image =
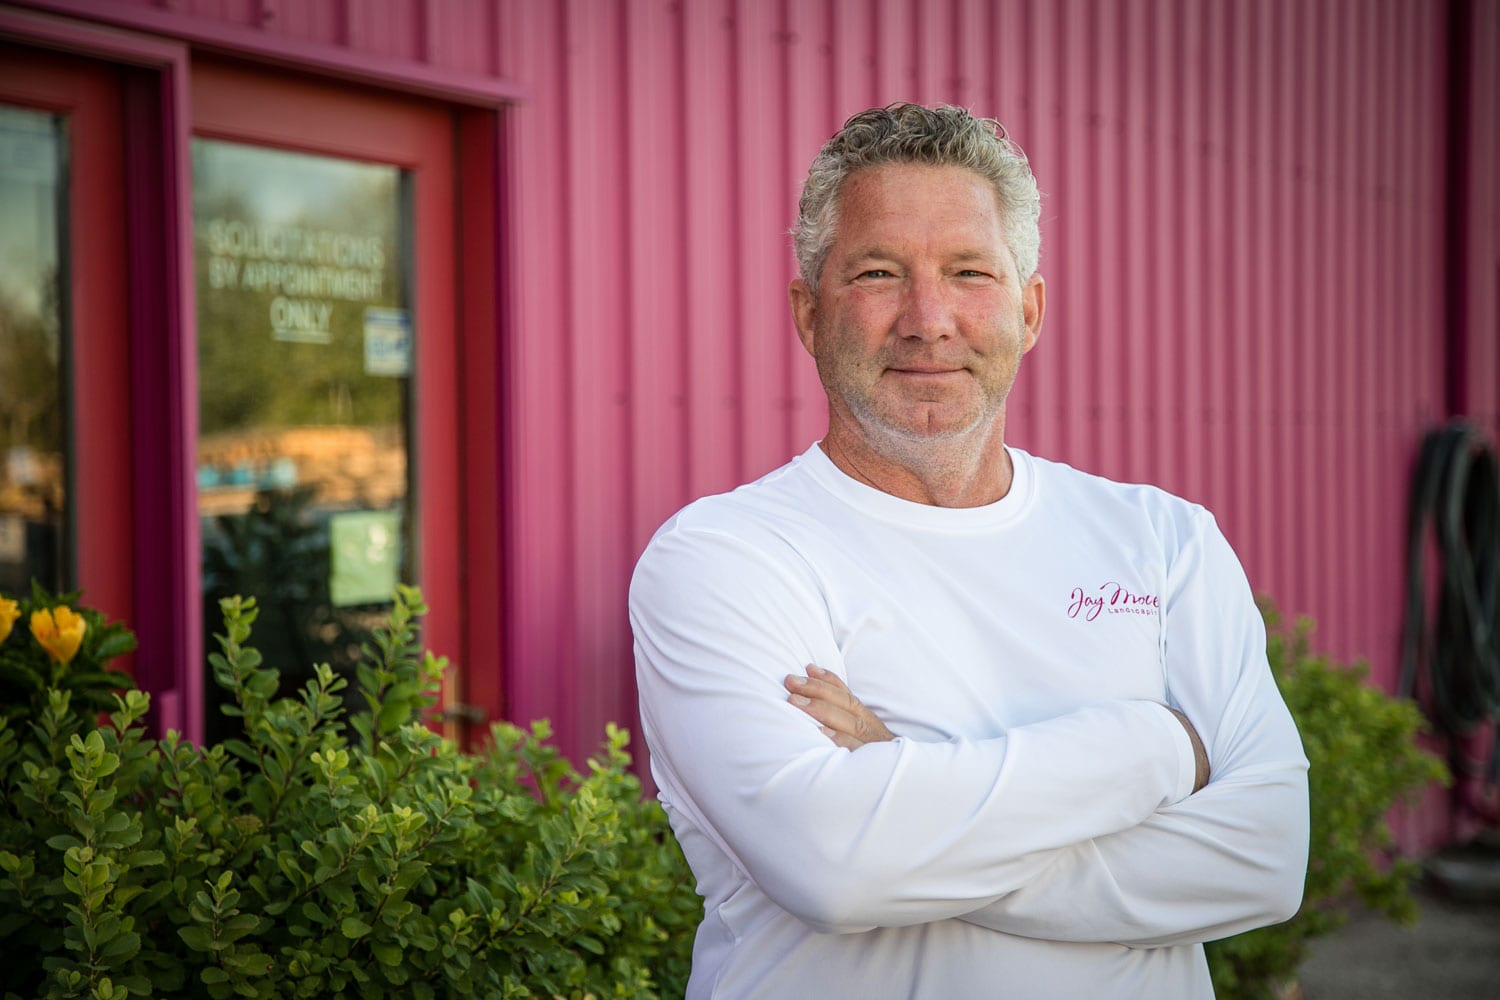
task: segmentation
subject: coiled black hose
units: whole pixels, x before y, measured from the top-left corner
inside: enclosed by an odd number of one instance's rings
[[[1453,422],[1431,431],[1424,439],[1414,473],[1410,497],[1407,566],[1408,575],[1401,694],[1414,698],[1422,682],[1422,702],[1448,745],[1450,766],[1457,780],[1482,776],[1486,785],[1500,784],[1500,738],[1495,739],[1487,762],[1472,761],[1465,753],[1466,740],[1485,722],[1500,719],[1500,474],[1495,453],[1479,430],[1464,422]],[[1427,588],[1434,579],[1438,588],[1432,626],[1426,620],[1433,603]],[[1435,542],[1436,576],[1430,572],[1428,540]]]

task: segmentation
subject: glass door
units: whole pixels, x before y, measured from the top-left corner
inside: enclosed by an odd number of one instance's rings
[[[291,688],[303,687],[315,663],[329,663],[348,676],[370,629],[383,619],[398,581],[413,580],[411,378],[414,358],[410,298],[410,174],[396,167],[200,137],[193,144],[195,267],[198,310],[198,491],[206,622],[217,628],[217,601],[232,594],[255,595],[261,608],[258,646]]]
[[[389,101],[319,83],[290,81],[212,65],[194,68],[195,136],[192,146],[194,269],[197,306],[197,483],[206,651],[218,648],[208,637],[222,627],[216,601],[230,594],[255,595],[261,610],[254,641],[289,691],[305,684],[317,662],[349,675],[371,628],[385,618],[397,582],[418,582],[433,609],[424,639],[439,652],[454,652],[457,589],[458,527],[451,508],[459,474],[451,443],[457,412],[453,321],[452,121],[442,108],[410,100]],[[211,739],[227,732],[217,687],[209,680],[205,735]]]

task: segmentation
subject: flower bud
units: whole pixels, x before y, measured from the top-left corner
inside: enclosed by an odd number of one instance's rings
[[[54,662],[66,664],[76,655],[85,633],[87,625],[86,621],[69,607],[59,606],[53,609],[42,609],[34,611],[30,618],[30,628],[33,635]]]

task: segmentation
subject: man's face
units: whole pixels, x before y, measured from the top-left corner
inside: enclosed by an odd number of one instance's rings
[[[788,291],[800,338],[814,358],[830,404],[830,433],[852,431],[878,451],[883,440],[934,440],[992,428],[1015,379],[1021,356],[1035,344],[1044,311],[1044,288],[1039,275],[1022,284],[1003,235],[997,197],[987,179],[962,167],[892,164],[863,169],[848,178],[842,189],[836,239],[826,260],[815,296],[799,278]]]

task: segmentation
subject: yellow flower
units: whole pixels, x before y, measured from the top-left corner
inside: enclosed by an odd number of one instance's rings
[[[0,597],[0,642],[4,642],[11,632],[14,623],[20,614],[18,603],[12,599]]]
[[[86,631],[86,621],[69,607],[59,606],[54,609],[43,609],[32,612],[30,619],[30,628],[33,635],[46,650],[52,660],[58,663],[68,663],[76,654]]]

